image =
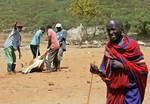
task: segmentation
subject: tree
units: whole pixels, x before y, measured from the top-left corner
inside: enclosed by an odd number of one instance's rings
[[[150,15],[148,11],[146,12],[146,11],[141,13],[135,17],[135,21],[133,21],[131,25],[133,26],[131,26],[132,28],[131,27],[132,31],[137,32],[140,36],[144,37],[142,36],[146,37],[149,37],[150,35],[149,31],[150,33],[150,19],[149,21]]]
[[[70,6],[68,10],[72,15],[77,15],[79,19],[79,21],[80,27],[84,28],[86,31],[86,36],[87,34],[87,28],[86,30],[87,26],[87,23],[90,22],[91,19],[96,17],[97,15],[101,14],[100,4],[100,0],[75,0],[74,2],[70,4]],[[82,43],[82,39],[83,41],[81,34],[80,35],[80,43]],[[82,30],[84,29],[79,29]],[[81,33],[83,33],[82,31]],[[81,47],[80,45],[79,47]]]

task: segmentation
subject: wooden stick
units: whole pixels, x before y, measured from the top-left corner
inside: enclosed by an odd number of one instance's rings
[[[91,78],[89,91],[88,97],[87,104],[89,104],[90,99],[90,95],[92,87],[93,77],[93,73],[91,73]],[[95,64],[95,61],[92,63]]]
[[[90,95],[92,87],[93,77],[93,73],[91,73],[91,78],[89,91],[88,97],[87,104],[89,104],[90,99]]]

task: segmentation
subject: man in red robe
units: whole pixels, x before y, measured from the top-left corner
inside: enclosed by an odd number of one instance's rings
[[[144,97],[146,85],[147,83],[148,69],[144,59],[143,55],[137,42],[137,41],[130,38],[127,35],[123,34],[123,27],[122,22],[118,19],[110,19],[107,24],[106,26],[107,28],[107,32],[110,40],[108,42],[105,47],[104,55],[100,68],[93,64],[91,64],[90,68],[90,72],[94,74],[98,74],[106,84],[107,86],[107,99],[106,103],[109,104],[142,104]]]

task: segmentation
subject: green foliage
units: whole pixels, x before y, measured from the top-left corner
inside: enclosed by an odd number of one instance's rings
[[[100,14],[99,11],[100,13],[99,8],[100,10],[99,3],[100,5],[99,0],[75,0],[70,6],[69,10],[72,14],[76,14],[82,17],[83,19],[83,16],[97,16],[95,15]]]
[[[150,0],[0,0],[0,30],[11,29],[16,21],[24,25],[26,31],[33,31],[38,28],[42,26],[47,26],[45,25],[50,24],[54,27],[57,22],[61,22],[62,23],[64,28],[69,29],[69,28],[77,26],[82,21],[84,21],[87,25],[88,26],[105,25],[106,21],[110,18],[121,18],[123,21],[128,32],[129,31],[136,32],[143,35],[150,35]],[[70,15],[70,13],[72,14],[74,15]]]
[[[42,26],[47,26],[45,25],[50,24],[54,27],[57,22],[59,22],[63,23],[63,22],[67,16],[68,16],[66,12],[65,13],[68,3],[69,5],[70,0],[0,0],[0,20],[1,18],[0,25],[0,30],[8,29],[12,28],[15,22],[17,21],[25,26],[26,31],[33,31],[38,28]]]
[[[131,28],[132,30],[133,31],[138,33],[142,35],[148,35],[150,31],[150,19],[149,21],[150,15],[148,11],[143,12],[139,13],[139,15],[137,15],[135,19],[137,19],[131,24],[133,28]]]
[[[112,1],[108,0],[104,0],[103,2],[102,0],[103,10],[104,10],[103,15],[105,15],[106,18],[104,19],[106,20],[110,18],[119,18],[123,21],[126,31],[134,32],[140,34],[145,35],[143,36],[148,36],[148,35],[150,36],[149,26],[150,22],[149,17],[150,19],[150,1],[148,0],[114,0]]]
[[[84,36],[85,34],[88,39],[87,27],[89,26],[93,26],[93,25],[95,26],[100,24],[95,24],[99,21],[96,20],[96,16],[97,18],[101,13],[101,9],[102,11],[100,4],[100,0],[76,0],[70,4],[70,8],[69,6],[68,12],[73,15],[77,15],[79,21],[78,22],[79,25],[81,23],[83,25],[85,33]]]
[[[71,3],[68,9],[68,12],[73,15],[77,15],[79,19],[78,20],[80,21],[78,22],[83,24],[89,22],[96,17],[101,14],[100,0],[75,0],[75,1]]]

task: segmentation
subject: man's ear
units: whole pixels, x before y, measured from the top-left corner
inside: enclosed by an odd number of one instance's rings
[[[124,33],[124,29],[122,28],[121,28],[118,30],[122,33]]]

